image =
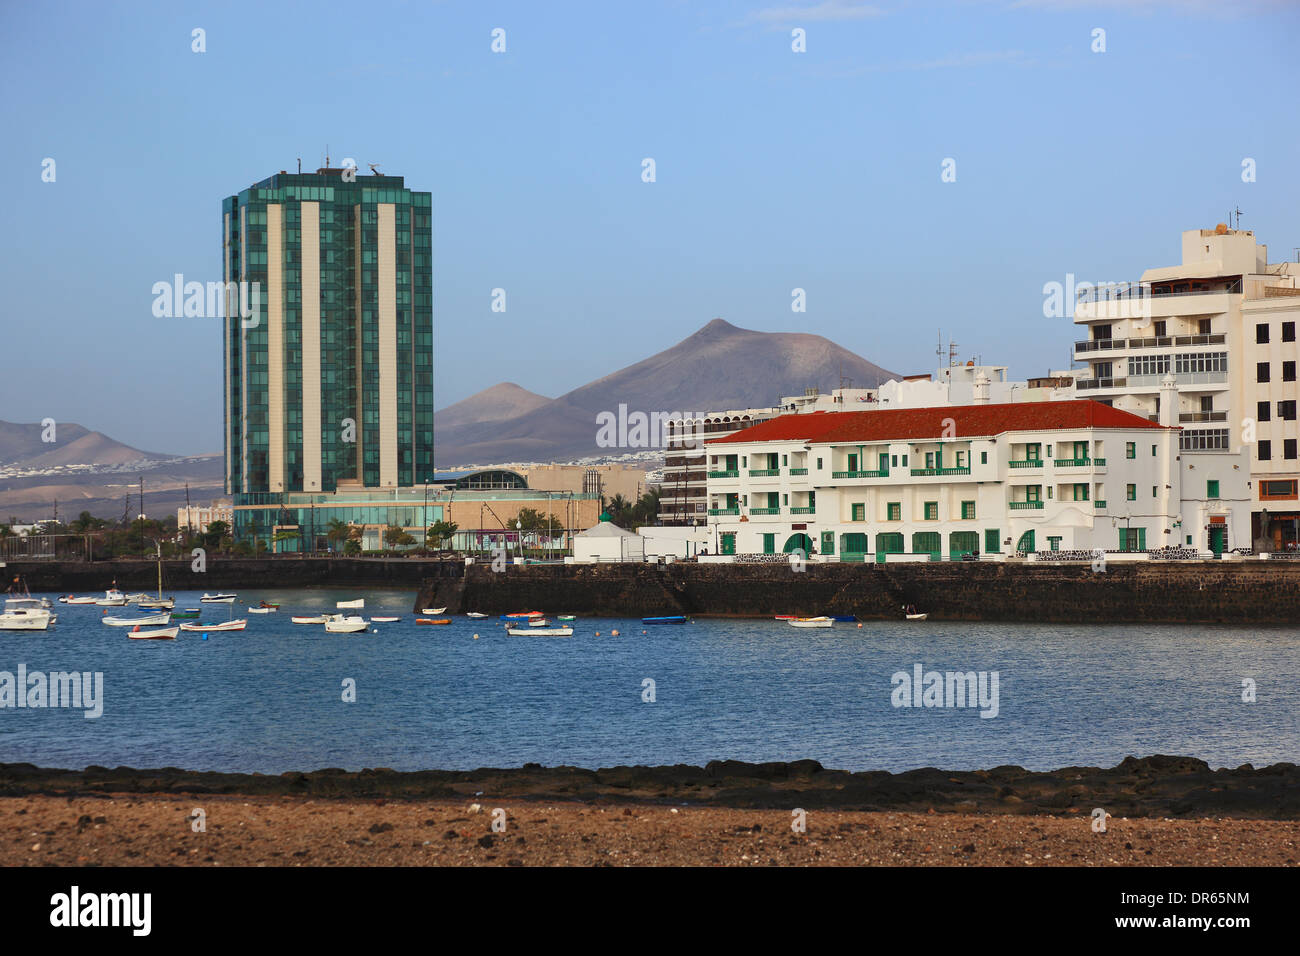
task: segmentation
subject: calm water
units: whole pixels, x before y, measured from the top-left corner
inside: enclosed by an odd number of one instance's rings
[[[457,618],[447,627],[415,626],[410,591],[241,590],[235,613],[250,620],[243,633],[182,634],[176,642],[130,642],[124,630],[100,625],[101,607],[57,605],[58,626],[45,633],[0,632],[0,669],[102,671],[105,713],[94,721],[73,710],[0,710],[0,761],[78,768],[93,764],[269,772],[320,768],[469,769],[485,766],[703,763],[720,757],[756,761],[813,758],[834,768],[899,770],[927,766],[966,770],[1015,763],[1032,769],[1115,764],[1129,754],[1167,753],[1201,757],[1215,767],[1300,761],[1297,699],[1300,695],[1300,629],[907,623],[837,624],[830,630],[796,629],[775,621],[703,621],[682,626],[643,628],[637,620],[579,619],[572,639],[508,638],[498,621]],[[917,663],[928,669],[999,672],[999,715],[982,720],[977,709],[894,708],[890,676]],[[402,615],[401,623],[374,625],[378,634],[326,635],[322,626],[293,626],[291,613],[316,613],[365,594],[365,615]],[[279,614],[247,616],[246,605],[265,599],[284,603]],[[1258,682],[1258,703],[1241,702],[1241,681],[1248,676]],[[356,679],[357,702],[341,701],[344,678]],[[225,620],[227,606],[207,605],[204,620]],[[655,680],[656,702],[642,702],[643,679]],[[197,606],[198,592],[178,592],[177,607]]]

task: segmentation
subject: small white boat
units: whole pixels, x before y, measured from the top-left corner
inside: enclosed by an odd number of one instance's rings
[[[114,588],[110,588],[106,592],[104,597],[93,601],[98,606],[109,606],[116,607],[125,606],[128,602],[126,595]]]
[[[94,597],[77,597],[73,595],[67,595],[57,599],[59,603],[70,605],[94,605],[98,599]]]
[[[420,612],[427,615],[440,615],[446,612],[447,608],[443,607],[441,608],[425,608]],[[474,617],[477,616],[481,617],[487,615],[476,615],[472,614],[468,616]]]
[[[173,626],[168,628],[147,630],[141,630],[137,628],[128,634],[128,637],[133,640],[175,640],[179,631],[179,626]]]
[[[149,625],[166,625],[170,623],[171,616],[169,612],[155,614],[129,618],[123,617],[107,616],[101,619],[103,624],[115,627],[131,627]]]
[[[137,604],[142,601],[150,600],[153,596],[143,592],[139,592],[125,595],[127,602]]]
[[[550,626],[549,620],[542,618],[537,618],[533,619],[529,619],[528,623],[530,627],[546,627]]]
[[[290,621],[294,624],[302,624],[315,625],[324,624],[328,621],[330,616],[325,614],[306,616],[292,616]]]
[[[279,609],[272,607],[257,607],[249,606],[247,610],[251,614],[266,614],[275,612]]]
[[[573,635],[573,627],[507,627],[507,633],[511,636],[569,637]]]
[[[365,618],[358,616],[332,615],[325,623],[325,629],[327,633],[353,633],[366,630],[369,623]]]
[[[371,618],[372,623],[391,623],[398,622],[402,619],[400,617],[384,616],[376,616]]]
[[[213,595],[205,593],[200,600],[203,603],[221,603],[232,604],[237,596],[235,593],[220,593]]]
[[[466,616],[469,618],[480,619],[488,617],[488,615],[484,613],[476,612],[467,612]]]
[[[189,632],[230,631],[241,631],[245,629],[247,623],[246,619],[235,619],[229,621],[211,624],[195,623],[184,623],[179,626],[181,630]]]
[[[794,627],[813,628],[829,628],[833,626],[834,622],[831,617],[823,616],[808,618],[796,618],[790,619],[787,623]]]
[[[41,605],[40,599],[27,597],[5,599],[4,611],[0,615],[0,630],[45,630],[57,621],[57,616]]]
[[[913,621],[925,621],[928,617],[928,613],[905,614],[906,620]]]
[[[163,609],[170,610],[174,608],[175,604],[174,598],[165,598],[163,599],[151,598],[147,600],[142,600],[138,602],[139,608],[143,610],[150,609]]]
[[[365,599],[357,599],[350,601],[341,601],[336,603],[336,608],[341,609],[360,609],[365,607]]]

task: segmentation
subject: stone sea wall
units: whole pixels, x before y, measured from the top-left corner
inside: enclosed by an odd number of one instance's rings
[[[863,619],[900,619],[903,605],[914,605],[935,620],[993,620],[1035,623],[1204,623],[1283,625],[1300,623],[1300,566],[1279,562],[1198,562],[1111,564],[1099,574],[1088,564],[952,563],[904,564],[812,564],[796,574],[788,565],[740,565],[675,563],[667,565],[627,564],[510,567],[494,573],[487,564],[445,565],[422,586],[414,608],[447,606],[449,614],[476,611],[493,614],[529,609],[620,617],[686,614],[702,616],[855,615]]]

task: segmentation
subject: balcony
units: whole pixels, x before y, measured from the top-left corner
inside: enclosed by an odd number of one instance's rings
[[[1237,279],[1231,282],[1224,282],[1222,288],[1208,289],[1192,289],[1189,280],[1163,280],[1153,287],[1151,283],[1131,282],[1095,286],[1078,290],[1075,301],[1080,304],[1113,302],[1181,296],[1242,294],[1242,280]]]
[[[790,468],[788,473],[792,476],[805,476],[809,473],[807,468]]]
[[[1226,411],[1203,411],[1201,412],[1179,413],[1179,423],[1200,422],[1227,422],[1227,415]]]
[[[1083,458],[1061,459],[1057,458],[1054,462],[1055,467],[1089,467],[1092,463],[1092,459],[1088,458]]]
[[[792,514],[815,514],[815,507],[792,507],[790,510]]]
[[[1041,468],[1044,462],[1040,459],[1027,459],[1025,460],[1010,460],[1007,464],[1012,468]]]
[[[1094,501],[1094,509],[1105,509],[1107,505],[1106,499],[1098,499]]]
[[[1075,387],[1077,391],[1101,389],[1102,388],[1121,388],[1126,386],[1127,382],[1126,378],[1122,377],[1116,378],[1083,379],[1075,381]]]
[[[1096,467],[1105,467],[1107,462],[1106,458],[1102,457],[1094,458],[1094,463]]]
[[[722,470],[720,471],[708,471],[708,477],[712,479],[737,478],[739,477],[739,470]]]
[[[751,516],[761,516],[780,515],[780,507],[772,507],[770,508],[751,508],[749,512]]]
[[[750,469],[748,473],[750,477],[774,477],[779,475],[779,469]]]
[[[970,475],[971,471],[970,467],[955,467],[951,468],[911,468],[909,473],[913,476],[957,476]]]
[[[712,508],[708,509],[708,514],[712,516],[724,515],[739,515],[739,507],[724,507],[722,508]]]
[[[1214,345],[1226,345],[1226,335],[1222,333],[1204,333],[1174,336],[1158,336],[1102,339],[1075,341],[1074,348],[1076,354],[1124,350],[1159,349],[1183,346]]]
[[[1041,501],[1013,501],[1009,502],[1009,510],[1042,510],[1045,502]]]
[[[890,471],[886,470],[848,471],[840,471],[831,473],[833,479],[871,478],[888,477]]]

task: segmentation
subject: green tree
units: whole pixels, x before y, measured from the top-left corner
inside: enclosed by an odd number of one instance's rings
[[[389,524],[386,528],[383,535],[385,543],[391,548],[397,547],[400,543],[402,538],[406,533],[400,526]]]
[[[334,550],[340,550],[349,537],[351,532],[350,526],[338,518],[334,518],[329,521],[328,527],[326,535]]]
[[[282,529],[274,534],[272,540],[274,544],[278,545],[284,542],[295,540],[299,538],[299,531],[295,529]],[[276,551],[282,550],[277,547]]]
[[[344,543],[343,554],[350,556],[355,556],[361,554],[361,546],[359,538],[350,538]]]
[[[231,526],[225,521],[217,520],[210,523],[202,537],[205,549],[215,551],[221,550],[226,541],[231,537]]]
[[[458,524],[444,520],[440,520],[433,523],[426,531],[426,546],[436,549],[441,548],[444,541],[451,542],[459,528]]]

